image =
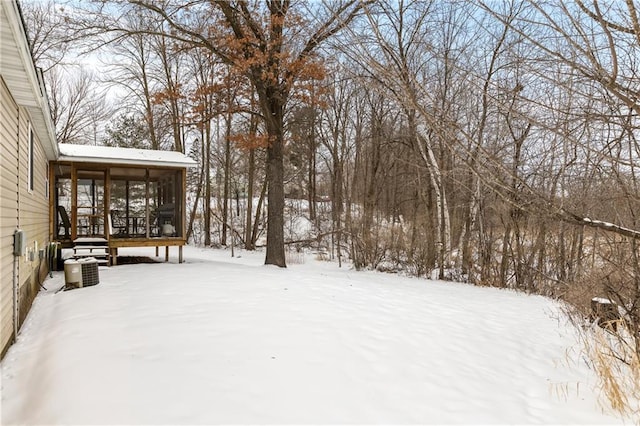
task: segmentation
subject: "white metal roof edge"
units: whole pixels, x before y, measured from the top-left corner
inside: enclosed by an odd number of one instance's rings
[[[113,164],[144,166],[155,166],[185,168],[195,167],[198,163],[183,153],[170,151],[144,150],[126,148],[96,147],[97,155],[88,155],[85,153],[73,153],[73,150],[79,148],[86,150],[87,146],[81,145],[63,144],[61,151],[68,151],[60,154],[58,161],[63,162],[78,162],[100,164],[108,163]],[[136,155],[145,154],[151,154],[155,152],[164,155],[171,155],[175,158],[136,158]],[[105,155],[105,150],[112,151],[113,155]],[[101,156],[99,151],[103,151]],[[119,152],[119,155],[114,154]],[[69,153],[68,147],[71,151]]]
[[[186,168],[195,167],[197,164],[193,162],[163,161],[157,160],[143,160],[121,159],[107,158],[85,157],[81,157],[61,155],[57,160],[59,162],[71,162],[86,163],[103,164],[108,163],[118,165],[152,166],[158,166],[182,168]]]
[[[38,79],[42,92],[42,96],[39,98],[40,108],[39,112],[43,115],[43,124],[46,128],[47,133],[51,139],[53,150],[53,158],[56,158],[60,155],[59,150],[55,126],[53,122],[49,101],[48,94],[42,70],[39,67],[36,71]]]

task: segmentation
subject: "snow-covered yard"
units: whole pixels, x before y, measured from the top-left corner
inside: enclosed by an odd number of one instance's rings
[[[307,257],[304,264],[292,264],[286,269],[263,266],[263,255],[243,252],[240,258],[231,258],[229,252],[185,247],[185,263],[125,265],[100,269],[100,285],[56,294],[64,281],[63,273],[55,273],[37,299],[17,341],[2,362],[2,424],[84,424],[313,423],[436,423],[440,424],[551,423],[621,423],[616,417],[603,413],[594,390],[596,376],[581,363],[572,329],[559,317],[556,305],[545,298],[491,289],[356,271]],[[153,255],[153,248],[125,250],[124,254]]]

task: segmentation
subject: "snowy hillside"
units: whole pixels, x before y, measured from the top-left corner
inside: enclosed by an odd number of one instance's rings
[[[620,419],[603,414],[594,392],[595,376],[580,362],[572,329],[559,318],[558,308],[548,299],[505,291],[351,270],[306,257],[303,264],[292,264],[286,269],[263,266],[263,254],[241,253],[242,258],[231,258],[229,252],[185,247],[185,263],[125,265],[100,269],[100,285],[56,294],[64,279],[60,272],[46,282],[17,341],[2,362],[2,424],[62,424],[361,423],[515,424],[534,423],[620,424]],[[123,250],[121,254],[153,255],[154,248]]]

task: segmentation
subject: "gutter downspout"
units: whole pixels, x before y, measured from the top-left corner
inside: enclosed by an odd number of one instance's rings
[[[19,256],[16,256],[14,249],[13,260],[13,330],[14,334],[13,341],[15,342],[17,339],[19,328]],[[21,207],[20,186],[21,179],[20,170],[20,108],[18,107],[16,111],[17,113],[16,150],[16,157],[18,160],[16,166],[17,185],[16,187],[17,199],[16,222],[16,228],[20,230],[20,205]]]
[[[14,254],[13,269],[13,330],[14,336],[13,341],[16,342],[19,329],[19,302],[18,304],[19,294],[18,289],[19,285],[18,281],[19,273],[19,257]]]

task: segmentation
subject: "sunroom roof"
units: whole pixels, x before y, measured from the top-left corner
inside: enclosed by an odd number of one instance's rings
[[[87,145],[65,144],[59,144],[60,155],[58,161],[94,163],[127,165],[150,166],[179,167],[185,168],[196,166],[196,162],[192,159],[181,152],[112,147]]]

